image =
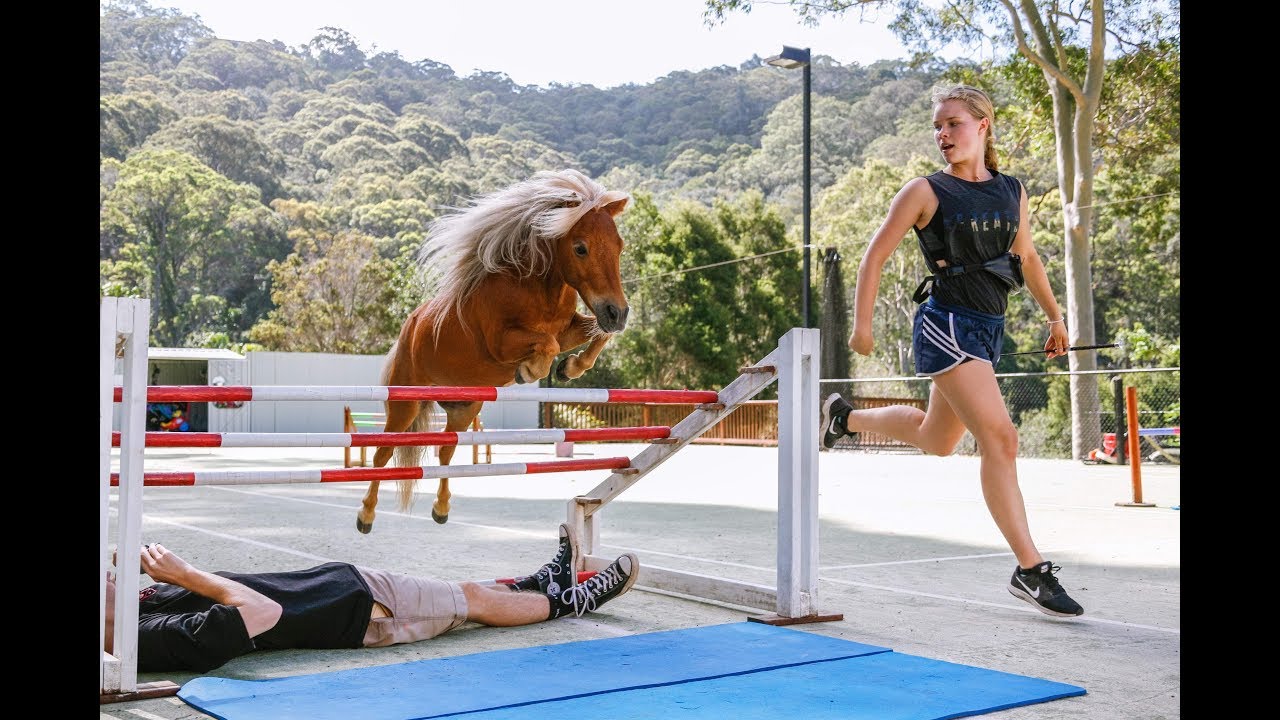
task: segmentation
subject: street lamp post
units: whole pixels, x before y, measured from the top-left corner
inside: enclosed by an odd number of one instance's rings
[[[796,48],[784,45],[781,54],[769,58],[765,61],[770,65],[788,69],[803,68],[803,92],[802,96],[803,118],[803,271],[802,307],[803,326],[807,328],[812,327],[810,319],[810,202],[811,196],[810,167],[811,152],[810,133],[810,101],[811,91],[810,68],[810,48]]]

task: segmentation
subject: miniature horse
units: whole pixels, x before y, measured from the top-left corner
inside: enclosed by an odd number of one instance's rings
[[[540,172],[503,190],[472,199],[468,206],[434,220],[417,260],[427,276],[438,278],[436,294],[410,313],[387,357],[380,380],[386,386],[464,386],[493,387],[536,382],[548,375],[555,356],[589,342],[587,349],[563,359],[555,370],[557,379],[567,382],[591,368],[612,334],[624,329],[629,309],[620,278],[620,255],[624,244],[613,221],[630,200],[628,194],[608,190],[578,171]],[[384,432],[427,432],[431,401],[387,401]],[[439,402],[447,417],[446,432],[464,431],[481,410],[482,401]],[[419,467],[423,447],[378,447],[372,465],[384,467],[394,454],[397,467]],[[357,530],[371,532],[380,481],[371,481],[357,516]],[[448,478],[441,478],[431,514],[436,523],[446,524],[450,508]],[[399,505],[403,511],[412,504],[415,480],[403,480],[399,487]],[[439,464],[449,465],[457,445],[440,446]],[[577,313],[579,297],[595,316]]]

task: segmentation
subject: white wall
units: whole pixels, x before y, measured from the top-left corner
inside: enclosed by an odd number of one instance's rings
[[[226,385],[291,385],[379,386],[384,356],[281,352],[248,352],[243,360],[160,360],[155,362],[161,373],[152,385],[204,385],[215,375],[223,376]],[[383,403],[376,401],[249,401],[234,409],[209,409],[209,432],[343,432],[343,406],[349,406],[353,412],[383,412]],[[479,417],[486,429],[530,429],[538,427],[540,403],[534,401],[486,402]],[[115,384],[122,384],[122,362],[117,358]],[[117,402],[113,410],[113,427],[118,430],[120,406]],[[373,432],[379,429],[366,425],[360,431]],[[203,415],[204,406],[213,404],[199,403]]]
[[[251,352],[245,354],[249,364],[249,380],[253,386],[280,385],[378,385],[383,359],[382,355],[347,355],[327,353]],[[353,411],[382,411],[381,402],[309,401],[252,401],[245,404],[250,408],[250,432],[262,433],[281,432],[316,432],[343,433],[343,407],[348,404]]]
[[[249,378],[252,386],[275,385],[308,385],[379,386],[384,355],[349,355],[321,353],[251,352],[246,354],[249,364]],[[349,406],[353,412],[383,412],[383,403],[374,401],[310,401],[260,402],[245,403],[251,409],[250,432],[342,432],[343,406]],[[487,402],[481,412],[480,418],[486,429],[522,429],[537,428],[539,419],[539,403],[535,401],[504,402]],[[364,432],[377,431],[372,427],[361,427]]]

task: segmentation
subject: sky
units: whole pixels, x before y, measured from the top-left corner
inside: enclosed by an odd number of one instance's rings
[[[817,29],[805,27],[787,3],[758,0],[750,14],[734,13],[722,24],[709,28],[702,19],[704,0],[150,0],[152,7],[176,9],[199,18],[217,37],[234,40],[279,40],[292,48],[307,43],[325,26],[346,30],[366,54],[397,51],[406,61],[429,59],[449,65],[461,77],[478,70],[506,73],[517,85],[588,84],[604,89],[628,83],[647,84],[676,70],[694,71],[725,65],[736,67],[756,54],[763,58],[780,53],[782,46],[809,47],[813,55],[826,55],[843,64],[862,64],[910,56],[888,29],[889,13],[861,22],[855,10],[840,18],[825,16]]]

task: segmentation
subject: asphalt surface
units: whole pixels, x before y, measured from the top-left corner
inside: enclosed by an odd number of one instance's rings
[[[1058,578],[1087,614],[1073,619],[1049,618],[1009,594],[1005,587],[1016,564],[981,500],[977,458],[837,451],[820,453],[820,610],[845,614],[841,621],[795,625],[791,628],[890,648],[899,652],[1082,686],[1087,695],[989,713],[991,720],[1165,720],[1181,717],[1180,465],[1142,464],[1141,497],[1156,507],[1122,507],[1135,493],[1130,467],[1024,458],[1018,468],[1035,541],[1046,558],[1061,566]],[[463,581],[530,573],[551,557],[568,500],[603,481],[609,471],[453,479],[449,523],[439,526],[429,518],[437,481],[419,480],[417,503],[407,512],[397,509],[394,483],[383,483],[373,532],[363,536],[354,526],[365,483],[149,488],[144,493],[143,541],[163,543],[203,569],[251,572],[302,568],[330,559]],[[471,624],[431,640],[388,648],[265,652],[237,658],[207,675],[243,679],[262,679],[741,621],[766,609],[727,606],[645,589],[643,567],[650,565],[775,585],[777,449],[691,445],[646,476],[605,509],[601,539],[607,553],[636,552],[643,568],[636,588],[592,614],[517,628],[489,628]],[[148,449],[147,470],[341,468],[343,449],[252,449]],[[173,696],[99,705],[103,718],[208,718]],[[493,463],[555,460],[553,446],[493,446]],[[575,457],[636,456],[643,444],[576,444]],[[166,680],[182,685],[196,673],[139,674],[139,683]],[[460,449],[455,458],[469,464],[471,454]]]

